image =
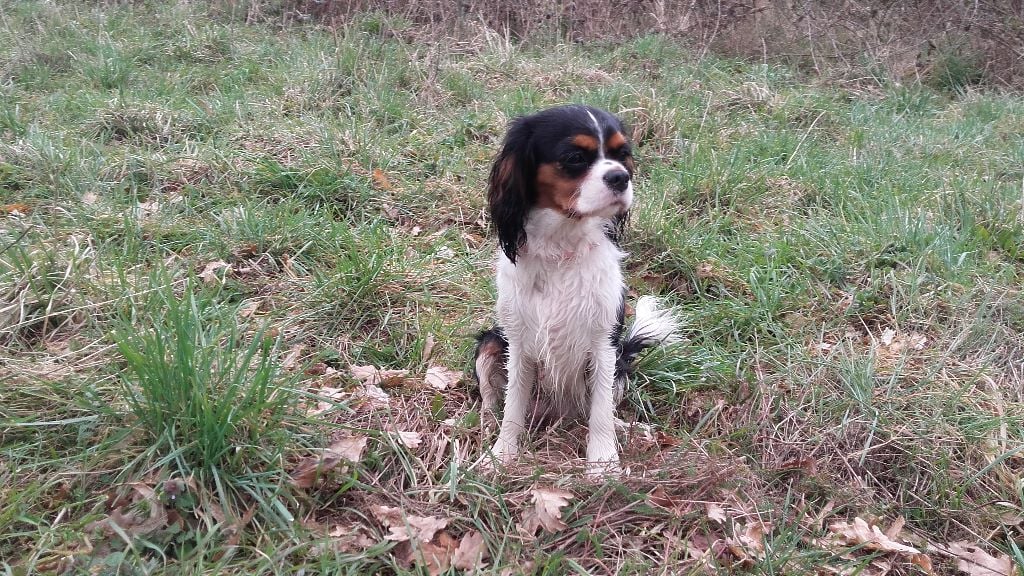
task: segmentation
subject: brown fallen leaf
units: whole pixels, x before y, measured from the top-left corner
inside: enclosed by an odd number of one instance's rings
[[[469,571],[485,567],[483,562],[487,557],[488,551],[481,533],[474,530],[465,534],[459,544],[454,554],[452,565],[459,570]]]
[[[655,436],[657,443],[661,450],[666,450],[674,447],[680,444],[681,440],[660,430],[656,432]]]
[[[297,367],[300,358],[305,349],[305,344],[299,343],[292,346],[289,352],[281,362],[281,367],[286,370],[292,370]]]
[[[300,462],[292,474],[292,485],[298,488],[311,488],[323,473],[329,471],[344,462],[358,462],[361,458],[367,442],[367,438],[363,436],[348,436],[340,439],[323,451],[319,456],[307,458]]]
[[[386,527],[389,527],[393,525],[399,525],[404,523],[404,514],[401,508],[380,505],[378,506],[372,506],[371,511],[375,518]]]
[[[435,345],[435,339],[433,333],[428,333],[425,338],[423,347],[421,353],[421,357],[424,362],[429,361],[433,354],[434,349]]]
[[[139,215],[143,218],[147,218],[160,210],[161,206],[157,200],[149,200],[151,201],[139,202],[137,205]]]
[[[229,264],[220,260],[216,260],[206,264],[203,269],[198,275],[205,283],[210,284],[221,282],[226,273],[223,275],[218,275],[218,271],[225,270],[229,273],[231,268]]]
[[[238,312],[239,316],[243,318],[249,318],[255,315],[260,308],[263,302],[257,300],[246,303],[239,307]]]
[[[396,370],[392,369],[381,369],[370,365],[363,366],[349,365],[349,372],[352,377],[361,383],[370,386],[391,386],[400,384],[408,374],[408,370],[400,369]]]
[[[508,566],[502,569],[498,576],[521,576],[525,574],[534,574],[535,562],[530,560],[518,565]]]
[[[925,571],[925,573],[930,575],[934,574],[933,564],[930,558],[927,554],[922,553],[922,554],[911,555],[909,559],[911,564],[917,565]]]
[[[391,191],[393,187],[392,183],[382,169],[375,168],[372,174],[373,182],[378,189],[384,191]]]
[[[423,542],[412,546],[410,559],[427,568],[429,576],[437,576],[448,571],[457,549],[457,543],[447,532],[441,531],[433,541]]]
[[[884,533],[886,537],[894,540],[899,538],[906,521],[902,516],[898,516],[893,523]]]
[[[428,542],[432,540],[436,534],[447,526],[448,520],[430,516],[425,517],[409,515],[404,517],[404,523],[389,526],[391,533],[385,536],[385,539],[398,542],[409,540],[421,542]]]
[[[713,532],[708,534],[694,533],[686,541],[685,545],[687,552],[690,557],[707,565],[711,560],[723,558],[728,550],[727,544],[722,536]]]
[[[333,539],[333,544],[335,549],[343,553],[360,552],[372,546],[376,543],[366,532],[365,527],[355,524],[350,524],[346,525],[334,525],[326,534]]]
[[[23,203],[14,203],[0,206],[0,214],[17,215],[23,215],[27,214],[31,211],[31,207],[27,204]]]
[[[898,542],[884,533],[876,526],[870,525],[862,518],[856,517],[852,523],[842,522],[836,522],[830,525],[829,529],[839,541],[845,544],[859,546],[872,550],[910,555],[923,554],[918,549]]]
[[[395,431],[393,434],[400,444],[408,448],[413,449],[417,448],[422,442],[422,434],[414,431]]]
[[[425,542],[432,540],[436,534],[447,526],[448,520],[431,516],[425,517],[405,514],[401,508],[385,506],[372,506],[371,511],[381,524],[390,529],[391,533],[387,535],[384,539],[399,542],[410,540]]]
[[[444,390],[458,383],[462,377],[462,373],[458,371],[435,365],[428,368],[424,380],[427,385],[438,390]]]
[[[534,506],[526,510],[520,530],[529,535],[535,535],[538,529],[542,527],[549,532],[555,532],[566,528],[567,524],[562,520],[561,509],[569,504],[569,499],[573,498],[573,493],[556,488],[534,488],[532,491]]]
[[[726,514],[724,509],[720,504],[708,502],[706,505],[708,519],[723,524],[726,522]]]
[[[133,536],[144,536],[169,526],[169,517],[166,509],[153,488],[142,482],[136,482],[129,485],[132,489],[132,493],[126,498],[114,498],[112,502],[113,508],[107,518],[91,523],[86,527],[87,532],[101,531],[106,535],[112,535],[120,531]]]
[[[316,406],[309,409],[307,413],[311,416],[320,415],[335,407],[335,403],[340,402],[348,395],[345,390],[338,388],[325,386],[317,390],[317,396],[325,399],[317,402]]]
[[[1014,570],[1011,558],[1003,553],[998,557],[992,556],[978,546],[965,541],[950,542],[946,547],[946,552],[957,558],[957,570],[972,576],[1015,576],[1016,572]]]
[[[652,504],[668,510],[678,516],[684,515],[689,509],[689,501],[680,501],[668,495],[662,486],[658,486],[653,491],[648,494],[648,501]]]
[[[390,404],[390,395],[378,386],[371,384],[363,384],[356,390],[354,395],[361,400],[363,405],[370,408],[388,407]]]
[[[771,524],[754,519],[744,524],[738,525],[734,528],[734,536],[725,540],[733,554],[742,559],[748,556],[759,559],[764,557],[765,547],[765,534],[771,530]]]

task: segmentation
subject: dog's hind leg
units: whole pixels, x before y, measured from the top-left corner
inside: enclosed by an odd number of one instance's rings
[[[474,375],[477,381],[482,399],[484,409],[489,410],[493,413],[497,411],[498,401],[504,396],[508,380],[507,365],[508,343],[500,328],[495,327],[482,333],[478,336],[474,362]]]

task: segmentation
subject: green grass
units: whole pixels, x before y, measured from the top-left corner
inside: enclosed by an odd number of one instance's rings
[[[374,513],[374,505],[399,506],[409,515],[446,517],[453,539],[479,530],[490,556],[484,573],[664,573],[811,574],[824,567],[871,572],[871,562],[889,561],[898,574],[923,574],[909,559],[826,542],[832,523],[860,516],[884,529],[904,518],[903,541],[920,548],[964,540],[1021,562],[1024,455],[1024,306],[1020,297],[1024,271],[1024,98],[976,91],[953,59],[945,85],[836,86],[782,67],[695,56],[673,40],[652,36],[614,45],[518,45],[483,31],[454,48],[412,25],[375,14],[336,29],[248,24],[196,5],[45,3],[11,2],[0,16],[0,563],[3,573],[417,574]],[[432,364],[468,371],[474,333],[490,323],[494,242],[484,218],[485,175],[510,117],[563,102],[585,102],[617,112],[629,124],[639,162],[638,201],[625,242],[630,288],[669,298],[685,321],[685,343],[647,357],[620,417],[640,423],[620,437],[627,477],[594,485],[567,463],[584,433],[569,424],[532,437],[521,465],[492,477],[469,466],[493,440],[494,423],[480,411],[468,378],[441,394],[422,383]],[[528,539],[517,530],[535,484],[571,490],[565,530]],[[359,462],[326,470],[314,489],[298,489],[288,477],[300,462],[346,434],[369,438]],[[390,406],[367,405],[348,366],[367,364],[411,372],[384,386]],[[764,523],[763,549],[736,541],[755,517]],[[956,560],[931,548],[936,573],[956,573]],[[419,448],[397,441],[394,431],[421,432]],[[708,518],[707,502],[722,506],[728,522]],[[719,551],[698,560],[685,545]]]

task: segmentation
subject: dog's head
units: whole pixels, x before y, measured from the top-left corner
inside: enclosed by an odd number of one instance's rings
[[[494,162],[490,175],[488,198],[491,217],[498,233],[500,246],[511,262],[515,263],[518,250],[526,242],[525,225],[530,212],[535,209],[551,209],[570,219],[598,218],[609,221],[614,229],[624,221],[633,199],[632,179],[634,168],[632,152],[620,121],[608,112],[588,106],[572,105],[545,110],[529,116],[519,117],[512,122],[501,150]]]

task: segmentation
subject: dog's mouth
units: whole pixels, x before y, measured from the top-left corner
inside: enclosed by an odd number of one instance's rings
[[[592,209],[585,212],[581,212],[571,208],[563,213],[569,218],[579,220],[591,217],[610,218],[626,213],[630,207],[630,203],[620,198],[615,198],[602,207],[597,209]]]

